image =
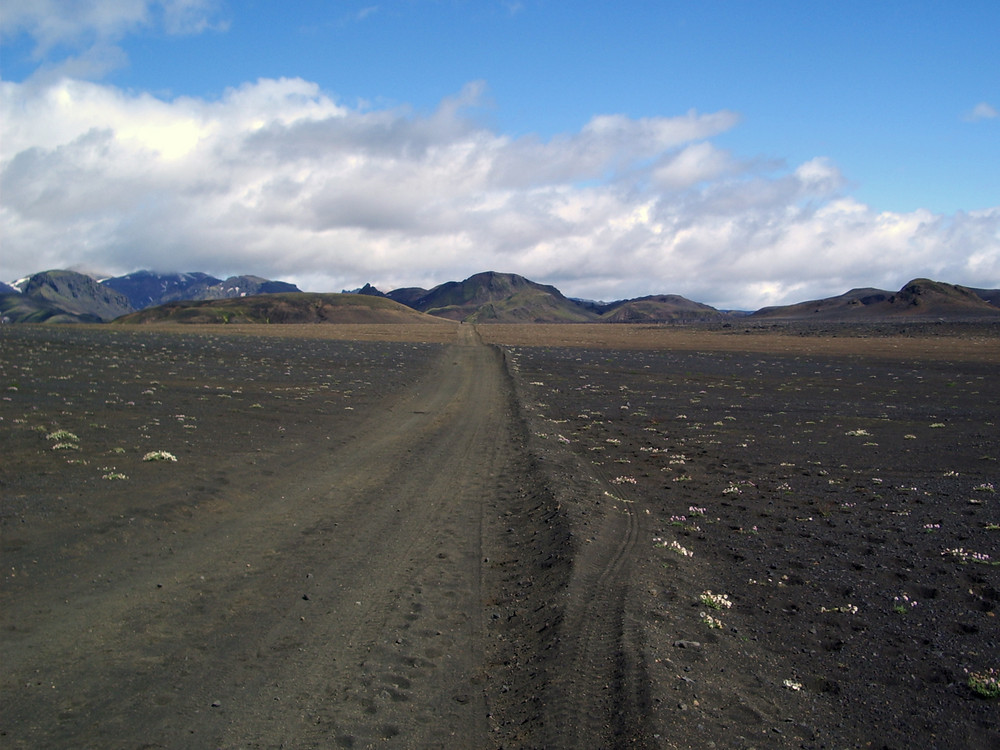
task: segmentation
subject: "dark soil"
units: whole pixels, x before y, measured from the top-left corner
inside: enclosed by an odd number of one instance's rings
[[[609,515],[627,516],[618,533],[626,554],[611,579],[622,624],[616,640],[624,657],[607,672],[611,678],[643,688],[621,690],[619,706],[636,719],[620,725],[619,742],[670,747],[987,747],[1000,745],[1000,705],[969,690],[968,673],[1000,668],[999,557],[1000,399],[996,361],[958,363],[877,357],[601,350],[519,347],[509,350],[538,453],[552,452],[551,470],[583,545],[600,540]],[[725,593],[732,606],[714,610],[700,600],[704,592]],[[709,627],[704,616],[714,617],[722,627]],[[676,542],[693,556],[671,549]]]
[[[174,331],[8,325],[0,330],[0,628],[0,745],[7,747],[391,747],[962,748],[1000,746],[1000,704],[969,689],[969,674],[1000,668],[1000,551],[1000,392],[996,328],[940,332],[927,347],[900,332],[666,332],[627,327],[558,327],[558,336],[580,340],[555,346],[544,329],[457,326],[454,344],[424,343],[416,330],[327,326]],[[715,609],[701,600],[708,591],[732,604]],[[158,450],[178,460],[142,460]]]

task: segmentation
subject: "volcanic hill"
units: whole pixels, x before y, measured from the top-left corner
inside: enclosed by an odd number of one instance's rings
[[[128,325],[158,323],[234,323],[248,324],[329,323],[390,323],[403,324],[424,323],[428,324],[443,323],[441,319],[419,313],[389,299],[369,295],[329,293],[323,294],[298,292],[259,295],[247,297],[210,300],[190,300],[174,302],[129,314],[115,320],[115,324]]]
[[[1000,310],[975,291],[961,286],[924,279],[915,279],[906,284],[897,292],[869,288],[855,289],[839,296],[783,306],[763,308],[749,316],[755,319],[791,320],[838,320],[862,322],[866,320],[897,319],[927,319],[946,318],[950,320],[1000,319]]]

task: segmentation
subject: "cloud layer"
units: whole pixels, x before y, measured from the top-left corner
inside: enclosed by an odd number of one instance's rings
[[[533,137],[511,138],[483,126],[468,114],[482,97],[482,84],[473,83],[429,113],[344,107],[308,80],[261,80],[228,90],[217,100],[186,98],[166,100],[70,78],[1,84],[2,274],[7,280],[38,270],[68,266],[118,274],[141,268],[249,273],[295,281],[306,290],[327,291],[373,283],[383,289],[414,285],[429,286],[484,270],[511,271],[557,286],[568,294],[607,299],[672,292],[722,307],[757,307],[838,293],[854,286],[896,287],[918,275],[975,286],[1000,287],[1000,207],[950,216],[879,212],[850,198],[848,181],[834,164],[820,157],[795,166],[741,158],[718,147],[712,140],[739,125],[738,115],[725,111],[643,119],[598,115],[577,130],[546,141]]]
[[[223,29],[227,24],[218,18],[220,0],[66,0],[31,0],[31,2],[10,2],[0,17],[0,36],[10,40],[23,33],[34,42],[32,56],[40,65],[35,76],[53,78],[63,75],[87,78],[98,77],[127,64],[127,56],[118,44],[123,38],[141,30],[154,30],[170,35],[198,34],[210,29]]]

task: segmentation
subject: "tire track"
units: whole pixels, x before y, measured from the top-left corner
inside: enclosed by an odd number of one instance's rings
[[[531,440],[532,449],[542,462],[542,479],[553,489],[555,506],[569,528],[572,541],[571,569],[556,595],[560,614],[555,622],[554,651],[547,661],[546,679],[542,690],[539,739],[529,745],[551,748],[603,747],[642,747],[651,745],[648,717],[649,680],[643,656],[641,623],[631,620],[630,591],[638,541],[645,533],[644,519],[626,485],[614,485],[604,467],[567,448],[552,449],[552,442]],[[543,436],[550,427],[525,414],[533,432]],[[516,362],[507,368],[517,382]],[[531,399],[520,398],[522,405]]]
[[[561,667],[556,670],[552,686],[554,720],[549,729],[547,747],[575,748],[594,743],[601,747],[642,746],[644,721],[641,702],[645,681],[644,671],[635,663],[635,652],[628,643],[633,633],[626,620],[630,588],[631,568],[640,531],[640,520],[626,489],[612,485],[602,467],[593,466],[592,493],[601,493],[604,511],[600,526],[590,541],[579,548],[574,561],[574,573],[565,593],[566,607],[559,631]]]

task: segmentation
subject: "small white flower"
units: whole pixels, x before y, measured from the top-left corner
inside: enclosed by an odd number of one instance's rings
[[[726,594],[713,594],[709,589],[701,594],[700,601],[707,606],[715,609],[732,608],[732,603]]]
[[[79,442],[79,437],[67,430],[61,429],[53,432],[47,435],[48,440],[53,441],[66,442],[66,441]]]
[[[693,553],[685,548],[681,545],[675,540],[671,541],[669,545],[663,545],[668,547],[669,549],[679,554],[684,557],[693,557]]]
[[[700,616],[701,621],[707,625],[710,629],[720,629],[724,626],[721,620],[701,611]]]
[[[159,461],[176,462],[177,458],[172,454],[166,451],[152,451],[145,454],[142,460],[146,462]]]

